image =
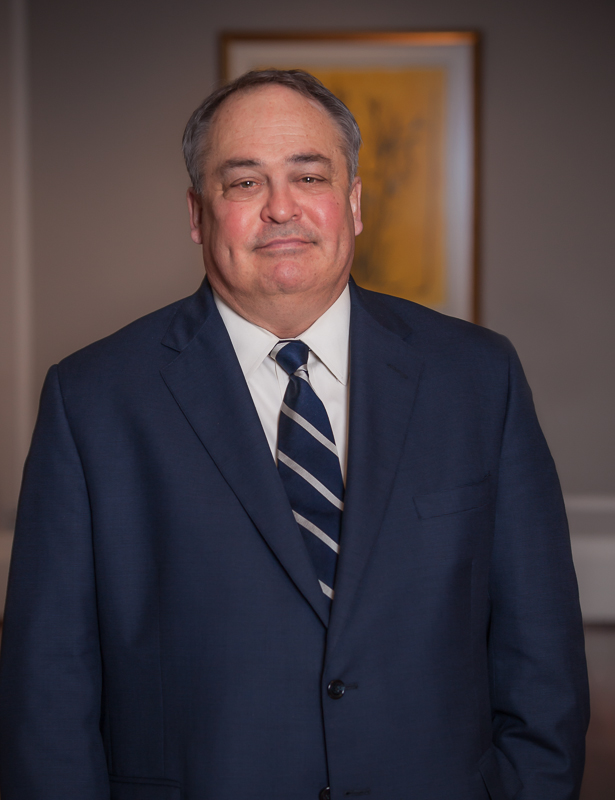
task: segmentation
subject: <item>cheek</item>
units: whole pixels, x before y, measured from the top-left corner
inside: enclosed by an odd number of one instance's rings
[[[337,240],[344,235],[348,228],[348,222],[349,214],[347,209],[347,205],[344,201],[334,197],[328,197],[325,202],[320,202],[313,205],[310,209],[310,216],[313,221],[318,227],[326,240]]]
[[[213,248],[222,247],[228,250],[239,249],[253,236],[254,220],[254,215],[247,204],[233,204],[216,210],[212,228]]]

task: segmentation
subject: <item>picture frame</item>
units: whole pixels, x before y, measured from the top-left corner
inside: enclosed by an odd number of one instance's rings
[[[304,69],[316,76],[350,107],[364,135],[358,169],[363,185],[362,211],[365,231],[357,238],[352,274],[362,287],[410,299],[447,314],[475,322],[479,320],[478,269],[478,106],[479,34],[475,31],[412,31],[402,32],[288,33],[224,33],[220,42],[220,73],[224,83],[251,69]]]

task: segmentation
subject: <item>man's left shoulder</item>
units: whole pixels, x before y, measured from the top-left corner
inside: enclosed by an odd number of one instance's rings
[[[394,296],[363,289],[355,284],[352,290],[353,299],[360,303],[376,322],[391,332],[399,336],[413,348],[427,356],[436,356],[447,359],[485,359],[507,362],[516,353],[510,341],[503,335],[477,324],[455,317],[447,315],[417,303]]]

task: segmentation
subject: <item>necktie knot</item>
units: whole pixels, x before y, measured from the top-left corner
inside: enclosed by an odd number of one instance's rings
[[[307,365],[309,348],[305,343],[300,340],[292,340],[290,341],[281,341],[271,350],[271,355],[274,359],[285,371],[290,376],[303,367],[307,373]]]

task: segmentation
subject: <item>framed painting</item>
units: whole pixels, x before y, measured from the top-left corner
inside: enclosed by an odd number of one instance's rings
[[[305,69],[317,77],[351,109],[361,129],[363,141],[358,171],[363,183],[362,209],[364,228],[356,243],[353,276],[365,288],[399,296],[467,320],[478,321],[477,250],[477,32],[447,32],[224,34],[221,41],[221,72],[223,80],[230,80],[249,70],[266,68]]]

